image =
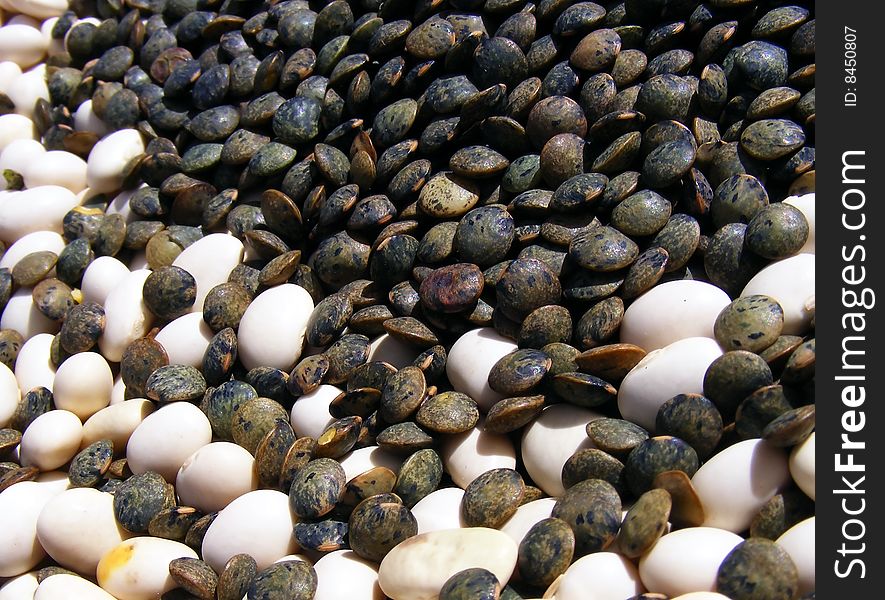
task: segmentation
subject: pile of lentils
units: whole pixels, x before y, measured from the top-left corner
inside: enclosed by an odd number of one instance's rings
[[[416,0],[0,0],[0,538],[0,599],[501,600],[552,598],[559,600],[809,600],[814,598],[814,242],[815,28],[813,3],[772,0]]]

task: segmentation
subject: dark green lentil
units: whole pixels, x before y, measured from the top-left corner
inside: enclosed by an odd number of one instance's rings
[[[188,312],[195,302],[196,296],[196,281],[192,275],[180,267],[174,266],[167,266],[152,272],[145,281],[143,289],[143,296],[145,302],[152,312],[162,319],[171,320]]]
[[[468,395],[451,391],[434,395],[426,399],[420,406],[415,416],[416,423],[425,429],[432,432],[451,434],[460,433],[472,429],[477,423],[479,419],[479,411],[475,402]]]
[[[776,600],[792,598],[796,596],[799,583],[798,571],[789,554],[773,541],[760,538],[750,538],[737,545],[725,558],[719,568],[716,583],[717,590],[737,600],[756,598],[764,600]]]
[[[735,416],[735,432],[743,439],[762,437],[762,431],[774,420],[793,408],[787,396],[789,390],[778,384],[761,387],[745,398],[738,407]]]
[[[624,464],[606,452],[595,448],[586,448],[577,451],[564,463],[561,474],[563,485],[567,489],[582,481],[590,479],[598,479],[608,482],[621,493],[625,488],[623,477]]]
[[[410,510],[390,494],[381,494],[362,501],[352,512],[349,521],[349,539],[351,547],[356,554],[368,560],[380,562],[389,551],[398,543],[417,534],[417,522]]]
[[[331,348],[299,370],[300,380],[275,370],[246,379],[282,403],[323,383],[347,384],[352,407],[383,389],[348,377],[367,360],[369,339],[352,334],[339,341],[343,328],[372,337],[385,331],[429,350],[414,360],[426,381],[444,387],[445,349],[455,335],[473,326],[494,326],[527,349],[542,348],[560,387],[542,390],[552,401],[602,387],[588,376],[617,383],[645,352],[616,342],[618,316],[602,323],[578,318],[638,295],[663,276],[708,278],[734,296],[766,261],[789,256],[801,245],[801,222],[767,222],[767,215],[793,212],[780,204],[784,190],[806,187],[813,164],[813,12],[801,7],[754,8],[738,1],[665,14],[635,3],[613,6],[547,1],[525,8],[509,1],[461,2],[443,14],[433,2],[408,11],[394,2],[358,10],[339,0],[310,11],[297,4],[227,11],[177,0],[142,24],[132,7],[98,6],[104,24],[79,23],[67,35],[72,67],[49,74],[50,104],[74,106],[91,97],[95,112],[113,126],[136,126],[153,140],[134,172],[154,188],[129,204],[137,218],[155,219],[149,227],[95,210],[95,229],[68,219],[65,234],[71,241],[56,266],[59,279],[74,288],[93,256],[144,248],[155,272],[203,233],[162,230],[163,221],[231,230],[261,259],[239,267],[230,279],[243,286],[238,300],[210,294],[217,304],[203,313],[207,323],[229,339],[259,284],[299,283],[319,302],[329,293],[370,275],[380,290],[348,296],[352,306],[308,342]],[[220,388],[208,391],[204,404],[218,439],[230,439],[231,413],[256,390],[225,378],[243,376],[227,350],[204,365],[204,375]],[[742,399],[773,381],[756,359],[711,365],[709,397],[729,422]],[[547,300],[499,289],[512,258],[542,261],[560,289]],[[363,444],[381,430],[383,445],[403,451],[432,442],[438,432],[419,410],[408,415],[434,434],[430,437],[410,421],[389,428],[377,415],[365,415]],[[787,387],[807,387],[814,374],[813,348],[784,365],[793,342],[785,338],[777,350],[758,350]],[[144,337],[121,366],[128,397],[142,395],[149,374],[169,361]],[[513,431],[530,422],[547,398],[542,395],[503,399],[487,417],[486,428]],[[68,352],[89,350],[102,331],[94,314],[73,333],[72,307],[56,344]],[[425,295],[418,288],[456,260],[473,279],[457,293],[444,285]],[[601,227],[628,234],[623,248],[588,248],[586,241]],[[45,102],[35,117],[49,145],[64,128]],[[675,214],[664,217],[644,206],[635,216],[632,196],[657,193]],[[799,439],[812,421],[804,412],[778,426],[777,439]],[[263,404],[255,416],[260,430],[288,405]],[[301,251],[311,266],[290,260],[265,266],[282,254]],[[476,283],[478,269],[504,264],[495,275]],[[298,460],[293,456],[280,483],[286,492]],[[427,411],[446,397],[428,388]],[[90,149],[95,139],[65,140]],[[244,192],[264,187],[260,202]],[[62,17],[57,38],[74,22]],[[357,190],[350,196],[339,190],[350,182]]]
[[[154,472],[149,471],[143,474],[133,475],[124,481],[116,491],[114,495],[114,514],[119,524],[128,531],[135,533],[145,533],[152,518],[162,510],[174,505],[174,495],[169,486],[161,476]]]
[[[762,295],[754,295],[737,299],[722,310],[714,325],[714,333],[718,342],[727,350],[745,349],[754,352],[763,350],[774,342],[782,331],[784,318],[783,308],[773,298]]]
[[[126,347],[121,358],[120,369],[121,377],[128,390],[137,395],[146,395],[146,384],[151,375],[158,369],[169,364],[168,356],[161,344],[152,337],[146,337],[135,340]],[[69,343],[63,335],[61,341],[62,345],[70,351]],[[66,330],[62,327],[62,334]]]
[[[639,495],[652,488],[655,477],[662,472],[673,470],[683,471],[690,477],[696,472],[700,465],[698,456],[694,449],[683,440],[669,436],[657,436],[643,441],[632,449],[625,462],[625,474],[628,487],[634,494]]]
[[[814,513],[814,502],[798,489],[789,489],[777,494],[764,504],[751,523],[750,528],[750,537],[775,540],[792,526]]]
[[[458,572],[449,577],[441,588],[438,596],[440,600],[466,600],[470,599],[481,600],[493,600],[499,597],[501,586],[496,576],[488,570],[481,568],[470,568]]]
[[[190,558],[173,559],[169,564],[169,571],[174,581],[186,591],[201,599],[214,598],[218,582],[218,576],[209,565],[201,560]]]
[[[309,600],[314,597],[317,586],[317,575],[313,567],[301,560],[289,560],[275,563],[255,575],[249,584],[246,596],[250,599],[259,600],[272,600],[276,598],[284,597],[293,600]]]
[[[365,499],[378,494],[385,494],[393,492],[397,479],[397,474],[385,467],[375,467],[351,479],[345,487],[341,502],[344,506],[355,506]]]
[[[71,462],[68,472],[72,487],[95,487],[100,483],[113,458],[114,446],[111,440],[105,439],[92,443],[75,455]]]
[[[201,372],[194,367],[187,365],[166,365],[158,368],[148,377],[145,383],[145,392],[148,398],[160,402],[193,401],[202,397],[206,390],[206,381]]]
[[[330,512],[341,498],[345,482],[343,470],[338,462],[329,458],[318,458],[306,464],[303,469],[297,472],[289,490],[290,506],[294,514],[302,518],[318,518]]]
[[[247,593],[250,582],[257,572],[257,566],[254,558],[247,554],[236,554],[228,560],[224,568],[218,577],[218,583],[216,587],[217,600],[241,600]]]
[[[433,438],[413,422],[407,420],[406,422],[393,424],[379,432],[375,439],[378,446],[400,454],[407,454],[412,453],[420,449],[430,448],[433,444]]]
[[[581,556],[604,549],[614,540],[621,522],[621,500],[615,488],[605,481],[594,479],[589,479],[578,483],[567,490],[555,503],[551,516],[565,521],[575,534],[575,556]]]
[[[104,329],[105,321],[105,312],[103,306],[95,302],[88,301],[81,304],[74,305],[68,312],[60,330],[60,343],[65,350],[71,353],[86,351],[90,349],[96,344]]]
[[[526,425],[539,415],[545,404],[545,395],[535,395],[533,396],[523,396],[503,399],[497,402],[489,409],[484,422],[484,429],[492,433],[509,433],[517,430]]]
[[[270,398],[258,396],[247,400],[239,405],[233,410],[230,427],[233,441],[245,448],[254,455],[258,445],[270,430],[274,428],[277,419],[286,418],[288,413],[282,405]]]
[[[681,439],[690,444],[697,454],[703,460],[709,457],[717,446],[723,434],[723,422],[722,417],[713,402],[699,394],[679,394],[668,400],[659,408],[656,418],[655,428],[658,434],[670,435]]]
[[[21,334],[12,329],[4,329],[0,331],[0,362],[6,365],[9,369],[14,371],[14,367],[19,351],[25,340]]]
[[[519,473],[513,469],[497,468],[485,472],[477,477],[466,487],[461,505],[461,511],[465,522],[468,526],[498,528],[506,522],[516,511],[521,502],[525,487],[524,481]]]
[[[148,532],[151,536],[178,541],[184,541],[190,528],[204,515],[200,512],[192,507],[179,506],[174,506],[162,510],[155,515],[151,520],[148,526]]]
[[[670,495],[666,490],[657,488],[650,490],[641,495],[627,513],[618,535],[616,542],[620,551],[628,558],[635,558],[645,553],[657,540],[666,531],[672,503]]]
[[[436,490],[440,483],[443,475],[443,463],[434,449],[428,449],[419,450],[407,458],[403,463],[396,478],[395,485],[392,490],[401,498],[404,505],[410,508],[427,495]]]

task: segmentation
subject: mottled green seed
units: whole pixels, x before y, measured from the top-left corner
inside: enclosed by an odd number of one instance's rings
[[[37,467],[21,467],[13,466],[15,463],[8,464],[8,470],[0,472],[0,492],[17,483],[24,481],[34,481],[41,472]]]
[[[441,481],[443,473],[443,463],[435,450],[429,448],[419,450],[407,458],[403,463],[396,477],[396,481],[392,491],[400,497],[405,506],[411,508],[420,500],[437,489]]]
[[[585,407],[594,407],[602,405],[614,399],[617,394],[617,389],[611,384],[595,376],[579,372],[562,372],[553,376],[552,383],[552,389],[560,398],[574,405]]]
[[[328,358],[321,354],[303,358],[289,374],[288,389],[292,395],[297,396],[307,394],[315,390],[321,383],[329,367],[329,363]]]
[[[205,515],[199,518],[191,527],[188,531],[185,537],[185,544],[197,551],[201,551],[203,538],[214,520],[218,516],[218,512]]]
[[[182,268],[175,266],[166,266],[154,271],[146,279],[143,288],[143,299],[152,312],[162,319],[172,320],[188,312],[195,302],[196,296],[196,281],[192,275]]]
[[[584,448],[574,453],[563,465],[561,475],[563,485],[567,490],[582,481],[590,479],[597,479],[605,481],[612,485],[616,490],[622,491],[625,487],[623,477],[624,465],[621,461],[604,451],[594,448]]]
[[[349,452],[359,439],[363,419],[359,416],[346,416],[335,421],[328,425],[317,439],[317,445],[315,451],[315,456],[319,457],[340,458]]]
[[[145,392],[148,398],[160,402],[193,401],[202,397],[206,390],[206,380],[198,369],[188,365],[166,365],[158,368],[148,377],[145,383]]]
[[[426,393],[427,386],[423,371],[415,366],[407,366],[388,378],[382,390],[380,409],[381,416],[389,423],[398,423],[403,421],[413,414],[418,408]]]
[[[68,472],[72,487],[94,487],[99,484],[113,459],[114,447],[112,440],[105,439],[94,442],[75,455],[71,462]]]
[[[787,397],[788,389],[778,384],[758,388],[744,399],[738,407],[735,416],[735,432],[743,439],[757,438],[762,436],[764,429],[774,420],[794,408]]]
[[[735,600],[787,600],[796,597],[799,584],[799,575],[795,564],[788,553],[773,541],[760,538],[750,538],[737,545],[724,559],[718,570],[716,582],[716,590]]]
[[[542,587],[548,586],[569,567],[573,557],[575,546],[575,536],[568,524],[563,520],[556,518],[546,518],[533,525],[520,542],[518,552],[518,564],[521,577],[531,585]]]
[[[662,248],[650,248],[638,256],[627,272],[621,292],[622,298],[627,299],[634,298],[643,294],[652,288],[664,275],[670,255]]]
[[[276,106],[272,115],[274,133],[286,144],[297,144],[312,141],[319,133],[319,123],[322,106],[315,98],[304,96],[297,96]]]
[[[278,598],[286,598],[290,600],[311,600],[316,592],[318,581],[317,575],[313,567],[303,560],[288,560],[286,561],[278,562],[258,572],[249,584],[246,596],[249,600],[274,600]]]
[[[630,237],[654,235],[666,225],[671,213],[672,207],[669,201],[659,194],[650,190],[644,190],[626,198],[615,207],[611,216],[611,225]]]
[[[777,494],[765,503],[753,519],[750,526],[750,537],[775,540],[791,527],[814,514],[814,502],[798,489],[789,489]]]
[[[289,499],[290,507],[296,516],[307,519],[316,519],[329,513],[340,500],[344,490],[345,480],[344,470],[337,461],[329,458],[318,458],[311,461],[296,473],[289,492]]]
[[[503,399],[495,403],[489,411],[484,422],[484,429],[489,432],[502,434],[515,431],[526,425],[539,415],[545,404],[545,395],[540,395],[507,398]]]
[[[296,150],[285,144],[277,142],[269,142],[261,147],[250,157],[247,167],[249,174],[257,178],[273,177],[282,173],[292,165],[297,155]]]
[[[218,600],[241,600],[247,593],[251,581],[257,572],[257,565],[254,558],[247,554],[236,554],[228,560],[219,577],[216,592]]]
[[[142,474],[133,475],[124,481],[114,494],[114,513],[118,523],[129,532],[136,533],[145,533],[152,518],[162,510],[174,505],[174,493],[171,488],[159,474],[150,471]]]
[[[682,439],[692,447],[701,459],[709,457],[717,446],[723,434],[723,419],[713,402],[699,394],[678,394],[662,404],[657,413],[655,428],[658,433],[664,435],[669,435]]]
[[[543,380],[552,365],[552,361],[549,356],[538,350],[530,349],[521,349],[513,352],[501,358],[489,371],[488,379],[490,387],[494,390],[505,395],[518,395],[529,391]]]
[[[289,450],[297,439],[288,419],[277,419],[274,426],[259,444],[255,451],[255,470],[258,476],[260,486],[264,488],[277,489],[284,462]]]
[[[23,432],[32,421],[41,415],[53,409],[53,396],[51,391],[44,387],[40,386],[32,389],[23,395],[9,421],[8,425],[16,430]]]
[[[180,506],[174,506],[162,510],[153,517],[148,525],[148,532],[151,536],[183,542],[188,532],[203,515],[197,510],[192,507]]]
[[[695,161],[697,149],[692,141],[688,142],[684,140],[676,140],[661,144],[648,155],[643,164],[642,172],[644,180],[652,187],[658,189],[665,188],[678,182],[691,168]]]
[[[601,301],[595,304],[582,315],[575,328],[575,336],[576,342],[581,348],[588,349],[596,347],[610,340],[617,333],[624,315],[624,303],[620,297],[616,296]]]
[[[667,251],[668,257],[664,270],[668,272],[676,271],[684,267],[696,251],[700,238],[700,227],[697,220],[689,214],[678,213],[670,217],[667,223],[657,234],[651,243],[651,247],[659,247]]]
[[[594,479],[589,479],[578,483],[567,490],[555,503],[551,516],[561,519],[567,523],[575,535],[575,556],[581,556],[604,549],[614,540],[621,522],[621,500],[615,488],[605,481]]]
[[[713,219],[714,226],[718,228],[729,223],[748,223],[759,212],[770,203],[768,195],[761,181],[752,175],[744,174],[737,174],[726,179],[716,187],[710,208]]]
[[[744,242],[746,225],[739,223],[730,223],[721,227],[713,236],[704,252],[704,269],[710,281],[734,297],[738,296],[743,288],[749,281],[767,262],[747,249]]]
[[[325,382],[332,385],[336,385],[347,380],[353,370],[366,362],[368,358],[370,342],[366,336],[359,334],[345,334],[325,350],[325,354],[329,361],[329,368],[326,375]]]
[[[485,206],[472,210],[462,217],[457,227],[453,243],[455,251],[462,261],[473,263],[481,267],[487,267],[504,259],[512,244],[514,237],[514,221],[511,215],[500,206]]]
[[[565,343],[556,342],[546,345],[540,349],[549,356],[550,356],[553,362],[548,374],[555,375],[564,372],[570,372],[579,370],[575,360],[579,353],[577,349]]]
[[[752,158],[765,161],[775,160],[785,156],[802,147],[805,143],[806,137],[801,127],[791,121],[784,119],[764,119],[751,124],[742,132],[740,140],[741,146]]]
[[[465,523],[471,527],[483,527],[498,528],[513,515],[520,504],[525,490],[525,484],[520,474],[513,469],[497,468],[485,472],[477,477],[466,487],[461,505],[461,510]]]
[[[488,570],[481,568],[470,568],[458,572],[449,577],[440,589],[439,600],[494,600],[499,597],[501,585],[496,576]]]
[[[49,278],[41,281],[35,286],[32,292],[32,298],[37,309],[48,318],[55,321],[61,321],[75,304],[71,289],[66,283],[54,278]]]
[[[417,534],[417,521],[407,506],[393,500],[397,497],[387,494],[383,494],[368,498],[356,506],[349,519],[349,538],[351,547],[356,554],[368,560],[380,562],[389,551],[400,542]]]
[[[812,404],[789,410],[781,414],[767,424],[762,431],[762,438],[775,445],[785,447],[789,447],[797,445],[806,439],[811,433],[815,426],[815,405]]]
[[[439,339],[433,331],[416,318],[408,316],[387,319],[383,324],[384,331],[395,339],[406,344],[420,348],[425,348],[439,344]]]
[[[293,481],[297,473],[314,458],[314,453],[316,446],[316,440],[310,437],[303,437],[296,440],[287,453],[283,465],[280,476],[280,482],[279,489],[285,493],[289,492]]]
[[[65,350],[71,353],[86,351],[90,349],[96,344],[104,329],[105,321],[105,315],[104,308],[99,304],[91,301],[76,305],[70,309],[62,325],[60,333],[60,343]]]
[[[606,226],[601,226],[575,237],[569,247],[569,256],[581,266],[592,271],[606,272],[618,270],[630,265],[639,254],[639,249],[635,242],[613,228]]]
[[[518,345],[523,348],[540,348],[547,344],[557,342],[569,343],[572,337],[572,317],[567,309],[554,303],[537,308],[526,315],[521,324],[517,341]]]
[[[774,342],[782,332],[784,318],[783,310],[774,298],[762,295],[754,295],[736,299],[728,306],[724,308],[714,323],[714,334],[718,342],[727,350],[737,350],[741,349],[757,352],[763,350]]]
[[[173,580],[187,592],[201,599],[211,599],[215,597],[216,590],[218,583],[218,577],[209,565],[201,560],[190,558],[180,558],[172,560],[169,564],[169,572]]]
[[[629,454],[625,463],[625,474],[628,487],[634,494],[639,495],[652,488],[655,477],[662,472],[674,470],[682,471],[690,477],[696,472],[700,465],[698,456],[694,449],[683,440],[669,436],[656,436],[640,443]]]
[[[666,531],[672,503],[670,494],[665,489],[652,489],[642,494],[628,511],[621,526],[616,542],[621,553],[628,558],[636,558],[645,553]]]
[[[288,413],[284,407],[276,401],[266,397],[259,396],[246,401],[238,406],[233,412],[231,420],[231,433],[234,442],[243,447],[254,455],[258,445],[271,430],[275,427],[277,419],[287,419]]]
[[[54,268],[58,259],[57,255],[53,252],[47,251],[37,251],[29,254],[20,259],[15,265],[12,270],[12,278],[16,285],[20,287],[26,287],[33,286],[47,276]]]
[[[362,277],[367,273],[369,262],[370,246],[360,242],[353,238],[344,231],[327,238],[319,244],[313,256],[313,268],[316,274],[322,282],[334,288],[339,288]]]
[[[505,315],[515,320],[520,320],[534,310],[542,306],[558,303],[561,297],[561,284],[558,278],[545,262],[532,258],[518,258],[510,263],[504,270],[495,286],[498,306]]]
[[[120,365],[120,371],[121,377],[128,390],[137,395],[146,395],[146,384],[151,375],[159,368],[168,365],[169,361],[167,353],[160,343],[155,341],[153,337],[145,337],[135,340],[127,346],[123,353]],[[69,351],[76,347],[76,340],[72,342],[66,336],[62,335],[61,340],[63,346]],[[68,318],[71,319],[77,306]],[[66,331],[63,325],[62,334]],[[88,303],[80,306],[86,307]],[[103,309],[101,315],[103,321]]]
[[[809,231],[809,225],[803,213],[791,205],[780,203],[776,203],[767,206],[760,210],[748,223],[745,240],[748,248],[758,255],[768,259],[775,260],[786,258],[796,253],[801,249],[808,237]]]
[[[304,549],[323,552],[335,551],[345,546],[348,532],[348,523],[329,519],[315,523],[305,522],[299,522],[294,525],[294,535],[300,547]]]
[[[203,308],[203,320],[216,332],[229,327],[237,330],[239,322],[252,300],[252,295],[246,287],[241,284],[233,282],[226,282],[213,287],[205,297]]]
[[[202,358],[201,370],[208,386],[216,386],[228,380],[237,358],[238,350],[238,342],[235,331],[231,328],[226,328],[215,334],[210,341]]]
[[[483,146],[469,146],[459,150],[453,154],[449,160],[449,166],[456,175],[471,178],[483,178],[495,176],[506,170],[510,163],[502,154],[490,148]]]
[[[422,402],[415,416],[416,423],[425,429],[432,432],[450,434],[462,433],[471,429],[476,425],[479,419],[479,411],[475,401],[468,396],[458,392],[448,391],[431,396]]]

